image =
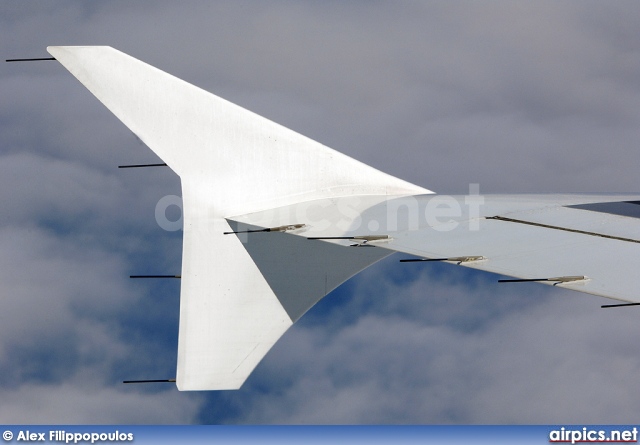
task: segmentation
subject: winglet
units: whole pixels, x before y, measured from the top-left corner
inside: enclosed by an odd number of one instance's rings
[[[425,189],[381,172],[142,62],[110,47],[55,47],[47,50],[148,146],[182,178],[184,231],[177,384],[180,390],[238,389],[257,364],[289,326],[324,295],[356,272],[387,255],[386,251],[375,249],[346,249],[335,245],[314,246],[290,234],[277,232],[261,237],[246,233],[251,241],[244,244],[238,236],[225,236],[224,232],[256,229],[232,227],[226,218],[311,200],[356,195],[402,195],[432,193]],[[259,260],[274,249],[278,249],[281,263]],[[289,224],[305,224],[301,219]]]

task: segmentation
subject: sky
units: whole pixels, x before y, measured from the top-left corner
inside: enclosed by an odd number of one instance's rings
[[[179,300],[178,281],[130,281],[131,274],[180,272],[182,233],[162,230],[154,218],[155,205],[166,195],[180,195],[180,179],[167,168],[120,170],[117,165],[160,161],[57,62],[2,63],[0,87],[0,423],[289,424],[404,424],[635,423],[640,409],[639,313],[633,309],[600,310],[609,300],[541,285],[497,285],[497,276],[444,264],[398,264],[396,255],[374,265],[327,296],[282,337],[239,391],[178,392],[173,385],[122,385],[121,380],[175,377]],[[386,172],[439,193],[464,194],[476,182],[485,193],[640,192],[637,171],[640,160],[640,3],[633,1],[463,1],[388,2],[244,1],[68,1],[0,2],[0,47],[3,58],[46,57],[48,45],[109,45]]]

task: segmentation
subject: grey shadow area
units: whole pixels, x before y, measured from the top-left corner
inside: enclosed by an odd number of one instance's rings
[[[622,202],[610,202],[576,205],[566,206],[572,208],[591,211],[635,218],[640,218],[640,201],[626,201]]]
[[[280,232],[255,232],[251,233],[230,234],[226,236],[238,236],[247,251],[291,319],[296,321],[327,294],[344,282],[362,270],[392,253],[388,250],[375,247],[350,247],[334,244],[320,240],[310,240],[303,236]],[[234,232],[262,229],[262,227],[227,220]]]

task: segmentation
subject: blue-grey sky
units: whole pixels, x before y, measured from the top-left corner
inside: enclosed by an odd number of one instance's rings
[[[537,285],[498,286],[495,276],[445,265],[399,265],[396,256],[378,263],[325,298],[282,338],[239,391],[180,393],[172,385],[126,386],[123,379],[168,378],[175,376],[179,287],[176,282],[137,282],[127,279],[133,273],[175,273],[180,270],[181,233],[163,231],[156,223],[153,209],[162,196],[181,193],[179,179],[168,169],[118,170],[118,164],[157,162],[157,158],[56,62],[3,64],[0,73],[0,371],[0,423],[633,423],[640,408],[638,310],[600,310],[600,298]],[[384,171],[441,193],[465,193],[476,182],[482,193],[551,192],[639,192],[640,134],[640,4],[634,1],[348,2],[75,1],[1,2],[0,7],[0,46],[3,58],[47,56],[46,45],[110,45]]]

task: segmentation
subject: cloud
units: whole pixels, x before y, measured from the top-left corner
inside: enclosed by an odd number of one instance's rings
[[[75,382],[58,385],[26,385],[13,389],[3,388],[0,392],[3,402],[0,408],[0,417],[5,424],[172,424],[190,422],[197,413],[199,405],[197,397],[186,397],[175,390],[151,394],[143,394],[110,388],[100,388],[82,387]]]
[[[163,359],[137,358],[154,352],[153,340],[143,338],[133,343],[130,335],[140,328],[124,326],[123,322],[136,323],[125,312],[139,309],[142,292],[131,288],[126,281],[126,266],[120,255],[94,248],[90,249],[36,227],[0,229],[1,256],[2,310],[0,314],[0,369],[2,373],[0,417],[4,423],[158,423],[191,422],[196,415],[200,404],[198,396],[180,395],[175,389],[147,392],[121,386],[118,380],[131,377],[131,362],[138,372],[157,372],[165,367]]]
[[[168,169],[118,171],[118,164],[156,162],[156,158],[58,64],[4,64],[0,74],[0,203],[0,371],[0,418],[6,423],[192,423],[530,423],[633,422],[628,413],[637,412],[635,323],[633,310],[601,311],[599,299],[540,286],[500,287],[490,275],[440,265],[402,268],[391,260],[379,264],[326,298],[287,333],[240,391],[202,394],[179,393],[165,387],[121,387],[121,379],[174,377],[179,290],[176,283],[131,282],[125,277],[134,272],[173,273],[180,268],[180,233],[164,233],[153,220],[155,204],[163,195],[180,195],[179,179]],[[109,44],[391,174],[443,193],[467,193],[469,183],[480,183],[481,192],[637,191],[639,70],[638,7],[635,3],[558,2],[430,3],[399,4],[287,2],[104,2],[7,2],[0,7],[0,47],[5,57],[46,57],[46,45]]]
[[[616,314],[599,309],[597,298],[537,285],[528,286],[525,294],[494,282],[479,290],[467,281],[444,284],[443,281],[484,277],[447,272],[445,267],[397,283],[376,274],[375,283],[357,286],[348,303],[337,305],[336,312],[349,312],[350,305],[375,298],[367,309],[360,308],[359,316],[341,326],[306,323],[296,326],[274,349],[262,368],[262,378],[270,378],[276,390],[255,396],[243,421],[251,423],[409,423],[629,423],[637,406],[634,382],[640,361],[632,339],[636,328],[633,314]],[[383,286],[386,292],[370,292],[374,286]],[[405,307],[401,310],[389,310],[389,306]],[[504,307],[497,311],[495,303]]]

